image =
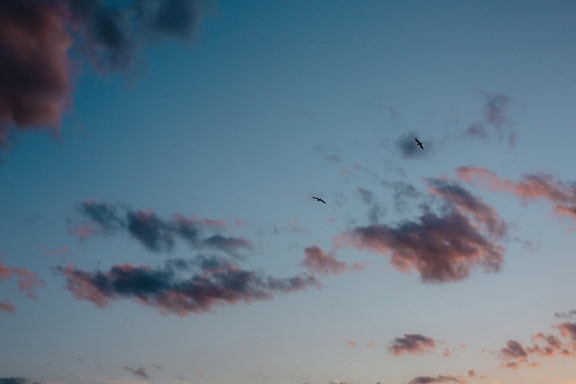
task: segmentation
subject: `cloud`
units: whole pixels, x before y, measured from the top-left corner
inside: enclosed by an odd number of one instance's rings
[[[509,108],[512,103],[512,99],[507,95],[502,93],[493,93],[482,90],[478,91],[484,98],[485,102],[482,108],[482,116],[481,120],[470,124],[467,128],[460,132],[460,138],[480,139],[485,142],[495,136],[500,141],[506,140],[511,148],[515,145],[517,134],[512,128],[511,122],[508,116]]]
[[[420,197],[420,193],[412,184],[402,181],[388,182],[390,181],[383,181],[382,184],[386,187],[392,188],[394,192],[393,196],[394,202],[394,208],[397,213],[406,213],[408,206],[408,200],[410,199],[414,200]]]
[[[432,140],[421,140],[425,149],[424,151],[418,146],[415,140],[417,134],[413,132],[409,132],[411,133],[404,134],[399,137],[395,143],[402,157],[407,159],[416,158],[422,158],[426,156],[434,147]]]
[[[376,200],[372,192],[366,189],[357,186],[357,191],[361,199],[365,204],[369,206],[368,218],[370,223],[374,224],[378,223],[379,219],[385,212],[381,206]]]
[[[1,302],[0,303],[0,312],[7,312],[14,313],[15,311],[15,307],[9,302],[5,300]]]
[[[58,131],[64,110],[71,104],[72,86],[70,76],[72,66],[68,56],[69,50],[74,43],[85,56],[99,69],[127,69],[132,64],[134,56],[145,43],[161,36],[191,39],[200,23],[208,2],[201,0],[162,0],[154,1],[130,0],[114,3],[104,0],[1,0],[0,5],[0,51],[2,55],[0,62],[0,144],[6,145],[9,131],[13,128],[27,130],[48,127]]]
[[[397,356],[405,354],[422,354],[431,352],[436,346],[434,339],[426,337],[422,335],[418,334],[405,334],[404,337],[395,338],[393,343],[388,347],[389,352]]]
[[[149,377],[144,367],[140,367],[135,369],[127,366],[126,365],[123,369],[127,371],[132,373],[134,375],[144,379],[149,379]]]
[[[232,305],[240,302],[249,303],[255,301],[270,299],[277,293],[287,293],[307,288],[311,286],[319,286],[319,282],[311,275],[302,274],[287,278],[276,278],[253,271],[245,270],[225,259],[214,257],[200,257],[196,260],[185,260],[179,259],[168,262],[162,267],[133,266],[128,264],[112,266],[109,271],[86,272],[71,265],[56,268],[57,272],[65,276],[67,280],[67,287],[77,299],[90,301],[100,307],[105,307],[113,300],[124,298],[132,299],[143,305],[154,307],[161,313],[182,316],[207,312],[220,305]],[[189,272],[187,277],[184,272]]]
[[[515,181],[506,179],[502,179],[488,169],[480,167],[465,166],[457,169],[457,176],[462,180],[493,191],[504,191],[512,193],[524,202],[540,199],[546,200],[552,203],[556,213],[576,220],[576,183],[568,183],[557,180],[551,175],[544,173],[532,173],[523,175],[520,181]]]
[[[17,281],[19,290],[22,292],[26,293],[29,298],[33,299],[37,298],[35,291],[45,285],[44,281],[41,280],[36,273],[32,272],[28,269],[16,267],[10,267],[6,266],[0,262],[0,281],[11,279],[13,277],[15,277]]]
[[[576,310],[572,310],[568,312],[564,312],[558,313],[558,312],[554,314],[555,316],[556,317],[560,319],[570,319],[574,317],[576,317]]]
[[[407,384],[421,384],[442,383],[451,383],[466,384],[466,380],[458,376],[448,375],[439,375],[434,377],[430,376],[420,376],[413,379]]]
[[[150,251],[159,253],[172,251],[176,243],[176,238],[180,238],[196,249],[205,248],[218,250],[233,255],[238,251],[252,249],[252,243],[246,239],[240,237],[224,236],[217,233],[204,238],[202,233],[206,230],[222,230],[225,225],[223,221],[219,220],[188,218],[182,215],[178,214],[171,220],[162,219],[151,211],[132,210],[127,208],[91,200],[83,202],[77,206],[77,211],[91,222],[74,227],[68,231],[86,237],[97,233],[112,234],[124,231]],[[99,230],[92,228],[93,224],[97,226]]]
[[[72,42],[71,38],[66,29],[66,13],[60,2],[47,1],[2,0],[0,4],[0,51],[2,55],[0,62],[0,145],[6,145],[9,128],[14,125],[27,129],[34,129],[42,126],[59,127],[62,113],[67,105],[71,86],[68,71],[68,59],[66,53]]]
[[[358,345],[357,344],[356,342],[352,340],[348,340],[347,342],[346,340],[346,343],[349,347],[354,348]]]
[[[0,384],[39,384],[39,383],[31,381],[25,378],[17,377],[9,377],[5,378],[0,378]]]
[[[423,211],[417,220],[404,222],[396,225],[372,225],[354,228],[334,240],[341,246],[347,245],[360,249],[367,249],[383,254],[391,254],[391,264],[400,271],[407,272],[413,269],[418,271],[423,282],[428,283],[438,283],[459,281],[468,277],[471,270],[481,266],[486,272],[499,272],[502,266],[504,248],[494,242],[501,235],[504,228],[503,222],[493,210],[458,185],[439,180],[428,179],[427,181],[433,192],[443,200],[442,214],[437,214],[427,206],[422,207]]]
[[[347,271],[361,271],[365,268],[365,263],[355,262],[350,265],[348,263],[338,260],[333,252],[327,253],[323,251],[320,247],[314,245],[309,247],[305,248],[305,259],[300,264],[312,272],[315,272],[324,275],[339,275]]]
[[[496,238],[501,238],[507,234],[507,225],[493,208],[482,202],[482,200],[474,196],[468,191],[456,183],[441,179],[426,179],[430,192],[441,197],[465,213],[473,216],[475,221],[485,226],[488,232]]]
[[[521,343],[515,340],[507,340],[506,347],[501,349],[499,355],[503,361],[501,365],[502,368],[517,369],[524,365],[533,367],[541,365],[539,361],[529,361],[533,357],[545,357],[562,356],[570,358],[576,358],[576,323],[565,322],[552,326],[560,333],[557,335],[540,332],[533,335],[532,340],[533,342],[531,346],[525,346]]]

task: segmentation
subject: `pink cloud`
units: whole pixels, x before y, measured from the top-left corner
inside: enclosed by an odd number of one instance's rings
[[[26,293],[29,298],[33,299],[37,298],[35,291],[46,285],[45,284],[44,281],[41,280],[36,273],[29,271],[28,269],[16,267],[10,267],[3,265],[0,261],[0,281],[10,280],[13,276],[16,278],[19,290],[22,292]]]
[[[352,348],[356,348],[357,344],[355,341],[349,340],[345,343],[350,347]]]
[[[576,184],[557,180],[551,175],[543,173],[533,173],[524,175],[519,181],[515,181],[507,179],[502,179],[492,172],[485,168],[468,166],[458,168],[457,175],[461,180],[471,183],[480,187],[494,191],[505,191],[513,194],[525,203],[533,200],[540,199],[546,200],[552,203],[554,211],[560,215],[576,219]]]
[[[70,265],[64,268],[58,266],[57,271],[67,278],[67,287],[77,299],[90,301],[99,307],[105,307],[113,300],[124,298],[135,300],[139,304],[155,308],[162,314],[174,314],[182,316],[207,312],[220,305],[229,305],[271,299],[277,293],[287,293],[305,289],[311,286],[320,286],[319,282],[311,275],[302,274],[286,278],[276,278],[252,271],[245,270],[224,259],[215,257],[203,257],[194,261],[179,259],[162,267],[133,266],[128,264],[114,266],[108,271],[85,272]],[[191,276],[181,276],[187,272],[192,272]]]
[[[95,235],[99,232],[97,230],[91,227],[87,226],[80,226],[76,227],[68,228],[68,232],[76,237],[80,240],[85,240],[85,239]]]
[[[504,257],[504,248],[495,242],[506,234],[506,224],[492,208],[457,184],[443,179],[427,179],[432,194],[439,196],[446,204],[439,215],[427,207],[423,207],[423,212],[417,220],[406,221],[395,225],[377,224],[355,228],[335,238],[334,241],[337,247],[347,246],[374,251],[378,253],[391,255],[391,264],[398,270],[402,272],[418,271],[423,282],[430,283],[454,282],[467,278],[472,269],[481,267],[488,272],[500,272]]]
[[[530,357],[545,357],[562,356],[570,358],[576,358],[576,323],[565,322],[552,327],[560,331],[560,336],[541,332],[534,334],[532,337],[533,345],[524,347],[520,342],[513,340],[508,340],[506,347],[500,350],[500,358],[505,361],[500,365],[503,368],[517,369],[524,365],[531,367],[537,367],[541,363],[537,361],[530,361]]]
[[[0,311],[13,313],[15,312],[15,308],[12,304],[5,300],[5,301],[0,302]]]
[[[347,269],[347,263],[338,261],[333,253],[327,254],[320,248],[316,246],[313,246],[305,248],[305,260],[303,261],[303,265],[310,270],[325,275],[335,274],[336,275],[344,273]]]

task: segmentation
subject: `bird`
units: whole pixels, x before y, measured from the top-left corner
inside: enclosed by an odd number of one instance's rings
[[[313,196],[312,198],[318,200],[316,201],[321,202],[325,204],[327,203],[322,199],[318,197]]]
[[[421,150],[425,149],[423,147],[422,141],[421,143],[416,137],[415,140],[417,143],[417,144],[421,149]]]

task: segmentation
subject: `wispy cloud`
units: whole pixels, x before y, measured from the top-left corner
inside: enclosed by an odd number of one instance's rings
[[[11,279],[12,277],[16,278],[19,290],[22,292],[26,293],[29,298],[33,299],[37,298],[35,291],[45,286],[45,282],[41,280],[37,274],[27,269],[18,267],[9,267],[0,262],[0,282],[2,281]],[[6,302],[6,304],[4,308],[14,310],[14,307],[10,303]]]
[[[15,307],[9,302],[5,300],[1,302],[0,303],[0,311],[3,312],[7,312],[14,313],[15,311]]]
[[[547,200],[553,204],[554,211],[560,215],[567,216],[576,220],[576,183],[572,182],[570,183],[557,180],[552,175],[544,173],[532,173],[522,176],[521,180],[517,181],[506,179],[502,179],[486,168],[479,167],[465,166],[457,169],[457,174],[460,179],[469,183],[494,191],[504,191],[512,193],[524,202],[540,199]]]
[[[68,50],[75,42],[81,52],[99,69],[121,68],[126,69],[132,65],[133,58],[143,44],[161,36],[191,39],[205,11],[207,2],[202,0],[165,0],[146,2],[134,0],[113,3],[103,0],[51,0],[37,1],[1,0],[0,5],[0,50],[3,54],[0,63],[0,143],[5,145],[10,128],[29,129],[48,127],[58,131],[63,112],[71,103],[72,86],[70,76],[72,66],[68,57]]]
[[[493,209],[455,183],[442,180],[426,179],[432,194],[437,196],[444,202],[440,214],[436,213],[426,205],[420,207],[423,211],[417,220],[408,221],[395,225],[372,225],[355,228],[334,239],[340,246],[347,245],[360,249],[367,249],[383,254],[391,254],[391,262],[394,267],[403,272],[408,272],[413,269],[418,271],[423,282],[430,283],[454,282],[465,279],[473,268],[480,267],[489,272],[499,272],[502,266],[504,248],[496,243],[505,231],[505,225]]]
[[[204,236],[204,231],[221,231],[225,226],[222,220],[199,219],[194,217],[189,218],[179,214],[175,215],[172,220],[162,219],[152,211],[133,210],[115,205],[90,200],[77,205],[77,211],[91,222],[73,227],[74,229],[83,228],[94,228],[91,233],[113,234],[122,231],[127,233],[149,250],[155,252],[169,252],[174,248],[177,238],[182,239],[191,246],[198,249],[206,248],[225,252],[234,256],[239,251],[252,249],[252,243],[248,240],[241,237],[225,236],[218,233]]]
[[[393,343],[388,347],[389,352],[397,356],[408,354],[414,354],[416,355],[428,353],[432,351],[436,348],[436,343],[434,339],[418,334],[406,334],[402,337],[399,337],[394,339]]]
[[[146,371],[144,367],[133,368],[131,367],[125,366],[123,369],[133,374],[134,375],[144,379],[149,379],[149,376]]]
[[[194,260],[177,259],[166,262],[163,267],[134,266],[127,264],[112,266],[109,271],[86,272],[71,265],[56,268],[57,272],[65,276],[67,280],[67,287],[77,299],[90,301],[100,307],[105,307],[113,300],[124,298],[132,299],[143,305],[154,307],[162,314],[175,314],[181,316],[203,313],[212,310],[215,306],[236,304],[241,302],[248,303],[255,301],[270,299],[277,293],[287,293],[307,288],[311,286],[319,286],[319,282],[311,275],[302,274],[287,278],[277,278],[253,271],[245,270],[225,259],[214,257],[200,257]]]

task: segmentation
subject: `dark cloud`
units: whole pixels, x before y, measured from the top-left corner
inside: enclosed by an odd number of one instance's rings
[[[471,124],[464,130],[460,132],[460,138],[478,139],[486,142],[494,137],[499,141],[507,141],[509,146],[513,147],[516,142],[517,134],[512,127],[512,124],[508,116],[509,111],[512,100],[509,96],[502,93],[493,93],[482,90],[478,92],[484,97],[485,102],[482,108],[482,116],[481,120]]]
[[[423,143],[424,149],[423,151],[416,143],[415,139],[418,135],[416,133],[410,132],[399,137],[396,142],[396,146],[400,152],[401,156],[408,159],[413,158],[421,158],[425,157],[433,150],[434,146],[432,140],[424,140],[420,138],[418,139]]]
[[[451,383],[466,384],[466,380],[458,376],[448,375],[439,375],[434,377],[428,376],[420,376],[413,379],[407,384],[421,384],[442,383]]]
[[[109,271],[86,272],[71,265],[64,267],[57,267],[56,271],[67,278],[67,287],[77,299],[90,301],[100,307],[105,307],[113,300],[124,298],[132,299],[143,305],[154,307],[162,314],[175,314],[181,316],[204,313],[219,305],[231,305],[241,302],[248,303],[254,301],[270,299],[277,293],[286,293],[320,285],[312,275],[302,274],[288,278],[276,278],[256,272],[243,269],[227,260],[215,257],[202,257],[193,261],[179,261],[167,264],[163,267],[132,266],[127,264],[112,266]]]
[[[58,131],[63,112],[71,103],[71,93],[72,87],[70,77],[71,64],[68,55],[69,48],[74,44],[93,64],[102,69],[129,69],[135,55],[145,43],[156,37],[164,36],[191,39],[200,23],[205,10],[212,2],[204,0],[130,0],[114,2],[106,0],[1,0],[0,5],[0,145],[8,145],[8,135],[12,129],[28,130],[48,127]]]
[[[137,211],[133,212],[129,211],[126,216],[128,232],[150,250],[156,252],[171,251],[175,244],[173,236],[173,231],[171,226],[160,219],[153,213],[149,212]]]
[[[0,145],[5,146],[8,142],[9,127],[16,126],[26,129],[34,129],[47,126],[57,129],[60,125],[61,115],[67,104],[71,87],[68,71],[68,59],[66,53],[71,44],[71,38],[65,27],[65,9],[56,1],[6,0],[1,0],[0,5]]]
[[[123,369],[133,374],[134,375],[144,379],[149,379],[149,377],[144,367],[134,368],[126,366]]]
[[[222,230],[224,226],[222,221],[206,219],[202,220],[189,218],[177,214],[172,220],[166,220],[159,217],[152,211],[131,210],[127,208],[105,203],[93,201],[85,201],[77,207],[78,212],[91,222],[86,225],[71,227],[68,231],[82,238],[87,237],[96,233],[95,229],[91,228],[90,224],[96,224],[103,233],[116,233],[123,230],[152,252],[169,252],[174,248],[177,236],[195,248],[206,248],[215,249],[235,256],[237,251],[253,249],[251,242],[241,237],[224,236],[220,234],[214,234],[204,237],[205,230],[214,231]]]
[[[9,377],[5,378],[0,378],[0,384],[40,384],[38,383],[25,378],[17,377]]]
[[[105,232],[112,232],[124,226],[123,221],[120,217],[117,209],[114,205],[95,201],[85,201],[77,206],[78,211],[100,227]]]
[[[419,334],[406,334],[402,337],[395,338],[393,343],[388,347],[389,352],[397,356],[405,354],[422,354],[427,353],[432,351],[436,346],[435,340],[424,336]]]
[[[230,254],[234,253],[237,249],[246,249],[248,250],[252,248],[251,242],[243,238],[229,237],[223,236],[217,234],[204,239],[202,243],[204,246],[224,251]]]
[[[14,313],[16,308],[14,307],[16,306],[12,305],[9,301],[3,300],[5,301],[0,302],[0,311],[3,312],[7,312]]]

